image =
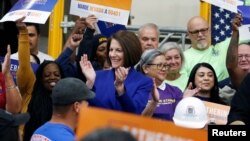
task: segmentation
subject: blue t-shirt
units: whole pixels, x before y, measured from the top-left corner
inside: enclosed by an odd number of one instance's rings
[[[74,133],[72,129],[67,126],[63,124],[57,123],[46,122],[46,123],[37,129],[33,134],[31,138],[31,141],[74,141],[75,139]]]

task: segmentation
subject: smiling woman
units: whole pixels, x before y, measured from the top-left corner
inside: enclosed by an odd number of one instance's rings
[[[174,42],[167,42],[160,47],[160,49],[164,54],[169,68],[166,74],[164,82],[174,86],[176,86],[184,92],[188,77],[186,73],[180,73],[182,66],[182,65],[184,62],[184,56],[182,50],[178,44]]]
[[[154,89],[152,93],[152,96],[148,99],[148,103],[146,107],[142,113],[142,115],[146,116],[150,116],[162,119],[168,120],[172,120],[177,103],[182,99],[183,95],[180,89],[174,86],[172,86],[164,82],[165,77],[168,67],[164,54],[157,49],[151,49],[144,52],[139,63],[138,70],[142,71],[144,74],[154,79]]]
[[[152,89],[152,80],[141,73],[136,71],[133,66],[139,62],[142,51],[139,40],[136,35],[132,32],[126,31],[119,31],[114,34],[108,42],[108,60],[111,65],[112,69],[108,70],[104,70],[95,72],[92,66],[88,60],[86,55],[82,56],[80,64],[83,73],[87,79],[87,83],[88,87],[94,90],[97,96],[92,100],[89,101],[90,106],[94,106],[104,108],[115,110],[140,114],[145,107],[150,93]]]
[[[44,61],[39,67],[36,72],[36,74],[35,83],[31,83],[33,84],[29,91],[32,90],[32,94],[30,96],[28,100],[27,97],[25,102],[30,102],[28,103],[24,103],[29,105],[27,110],[30,114],[30,119],[26,124],[24,130],[24,140],[30,140],[30,138],[34,131],[39,127],[50,119],[52,115],[52,101],[51,97],[52,89],[59,80],[64,77],[61,67],[55,62],[53,61]]]
[[[188,79],[187,87],[191,86],[193,88],[191,89],[198,88],[199,88],[199,92],[194,96],[202,100],[226,105],[221,99],[219,96],[218,80],[217,79],[215,71],[211,65],[207,63],[197,63],[193,68],[190,74],[189,81]]]

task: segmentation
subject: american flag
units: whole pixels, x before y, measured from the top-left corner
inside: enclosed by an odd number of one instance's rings
[[[214,45],[220,42],[225,40],[226,38],[231,36],[232,32],[231,27],[231,21],[235,14],[234,13],[216,6],[212,5],[211,7],[212,11],[211,16],[211,27],[212,37],[211,35],[212,40],[212,44]]]

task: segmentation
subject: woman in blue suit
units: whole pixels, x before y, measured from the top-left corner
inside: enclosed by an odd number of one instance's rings
[[[108,70],[103,70],[95,72],[91,64],[87,59],[87,55],[83,55],[80,62],[81,68],[83,73],[87,79],[86,83],[88,87],[94,90],[97,96],[92,100],[89,101],[90,106],[94,106],[109,109],[139,114],[141,114],[147,103],[150,94],[153,87],[152,79],[135,70],[134,67],[139,61],[142,53],[141,45],[137,37],[133,32],[125,31],[119,31],[114,34],[108,42],[108,60],[112,67],[112,69]]]

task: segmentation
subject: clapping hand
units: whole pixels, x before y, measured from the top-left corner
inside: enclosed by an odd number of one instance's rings
[[[120,67],[116,69],[115,72],[115,79],[114,84],[118,93],[118,95],[122,96],[120,95],[124,94],[125,90],[124,89],[124,82],[127,77],[129,69],[129,68]]]
[[[158,90],[157,87],[155,80],[155,77],[153,80],[153,89],[151,95],[152,93],[152,100],[155,102],[159,102],[160,98],[160,95]]]
[[[96,75],[95,71],[91,63],[88,59],[87,55],[85,53],[81,58],[80,63],[81,69],[87,80],[86,84],[88,87],[88,88],[92,89],[93,86],[95,81]]]

